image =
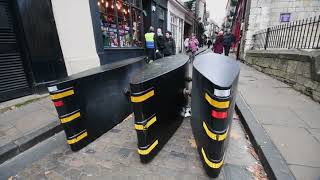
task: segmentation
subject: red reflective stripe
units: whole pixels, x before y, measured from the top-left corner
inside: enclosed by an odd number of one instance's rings
[[[55,107],[60,107],[64,105],[63,101],[58,101],[54,102]]]
[[[225,118],[229,115],[228,114],[227,112],[219,112],[212,110],[211,114],[212,116],[212,117],[220,119],[224,119]]]

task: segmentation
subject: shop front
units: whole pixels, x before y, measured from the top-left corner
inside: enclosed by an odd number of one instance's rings
[[[144,44],[143,37],[144,33],[143,26],[143,19],[142,0],[98,0],[97,3],[98,6],[102,40],[104,53],[101,59],[101,64],[106,64],[128,58],[130,58],[144,55]]]
[[[144,18],[146,15],[143,10],[143,0],[32,0],[0,0],[0,102],[37,92],[45,87],[47,83],[71,75],[96,67],[113,62],[135,57],[144,56]]]
[[[68,75],[70,75],[103,65],[119,61],[144,55],[143,24],[143,19],[142,0],[61,0],[51,0],[55,19],[57,26],[60,41]]]

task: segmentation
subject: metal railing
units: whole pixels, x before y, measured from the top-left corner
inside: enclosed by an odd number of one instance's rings
[[[253,49],[270,49],[274,48],[293,49],[320,49],[320,16],[316,16],[309,18],[305,19],[284,24],[268,28],[264,30],[257,32],[254,36],[254,42]]]

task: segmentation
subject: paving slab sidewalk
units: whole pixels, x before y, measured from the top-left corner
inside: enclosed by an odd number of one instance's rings
[[[29,148],[38,142],[39,142],[61,130],[61,128],[59,125],[58,117],[52,102],[48,95],[35,95],[32,96],[5,102],[0,104],[1,109],[0,114],[0,164],[5,161],[12,157]]]
[[[276,147],[280,152],[296,179],[301,179],[320,180],[320,104],[314,101],[308,97],[296,91],[286,84],[275,79],[258,71],[253,68],[241,63],[241,71],[238,89],[246,104],[248,105],[257,121],[260,123]]]

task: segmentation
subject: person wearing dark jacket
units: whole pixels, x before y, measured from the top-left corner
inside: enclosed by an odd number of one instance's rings
[[[160,27],[159,29],[158,27],[157,32],[157,41],[156,39],[158,49],[159,51],[160,52],[156,54],[157,58],[161,58],[162,57],[164,53],[163,53],[165,46],[165,38]]]
[[[167,31],[169,32],[166,32],[165,43],[164,42],[165,47],[163,51],[164,55],[164,56],[168,56],[175,55],[176,53],[176,47],[174,39],[173,40],[171,32]]]
[[[224,35],[223,39],[224,39],[223,41],[225,56],[229,56],[230,49],[232,45],[232,44],[234,41],[234,37],[231,33],[229,29],[225,35]]]
[[[208,37],[207,46],[208,44],[208,48],[209,50],[212,44],[211,38],[210,40]]]

